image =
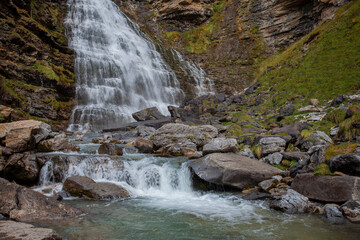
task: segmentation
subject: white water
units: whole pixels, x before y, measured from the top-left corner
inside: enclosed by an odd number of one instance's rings
[[[67,22],[71,30],[70,45],[76,52],[75,63],[75,68],[77,88],[76,89],[77,105],[73,111],[69,128],[71,131],[88,129],[97,130],[116,127],[124,123],[133,121],[131,114],[144,108],[156,106],[163,114],[168,115],[167,106],[179,104],[183,98],[184,94],[174,73],[164,61],[160,54],[156,50],[154,44],[140,31],[138,26],[128,19],[111,0],[68,0],[69,10]]]

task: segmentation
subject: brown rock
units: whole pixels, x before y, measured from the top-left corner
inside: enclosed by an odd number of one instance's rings
[[[63,186],[63,190],[69,192],[73,196],[79,197],[87,199],[98,199],[121,198],[129,198],[130,196],[128,192],[123,188],[115,184],[101,182],[97,183],[91,179],[87,177],[83,176],[74,176],[66,179]]]
[[[32,190],[16,184],[15,183],[11,183],[4,179],[0,178],[0,214],[8,217],[14,220],[28,222],[39,222],[49,220],[62,219],[66,217],[72,217],[82,213],[79,210],[65,205],[51,198],[49,198],[39,193]]]
[[[210,183],[232,187],[240,189],[251,186],[255,186],[262,181],[270,178],[274,175],[281,173],[279,169],[262,162],[245,157],[241,155],[229,153],[213,153],[215,154],[210,154],[202,158],[192,161],[189,165],[193,172],[201,179]]]
[[[19,240],[60,240],[62,239],[54,230],[46,228],[40,228],[29,224],[11,221],[0,221],[0,238],[6,240],[4,239],[10,240],[14,239]]]
[[[110,143],[105,143],[100,146],[98,151],[100,155],[101,154],[116,155],[123,155],[123,151],[121,147],[117,146],[116,144]]]
[[[72,144],[71,143],[68,138],[60,137],[55,137],[55,138],[44,140],[39,143],[37,148],[39,152],[46,152],[61,151],[65,152],[72,151],[78,151],[80,150],[79,147]]]
[[[313,200],[328,202],[336,202],[334,203],[345,202],[351,200],[360,200],[360,177],[344,176],[316,176],[311,173],[309,174],[298,174],[295,178],[291,186],[291,188],[305,196]]]
[[[138,152],[145,153],[152,153],[153,151],[153,145],[152,141],[144,139],[145,138],[137,138],[135,142],[135,144],[134,146],[140,151]]]
[[[132,112],[132,117],[137,121],[155,120],[157,120],[165,118],[166,117],[162,114],[160,112],[157,108],[158,107],[153,107],[151,108],[143,109],[143,110],[133,113]]]
[[[21,152],[33,149],[37,143],[49,136],[51,129],[50,125],[39,121],[31,120],[22,120],[24,121],[19,121],[7,123],[0,124],[0,139],[5,139],[4,142],[5,147],[12,149],[15,152]]]

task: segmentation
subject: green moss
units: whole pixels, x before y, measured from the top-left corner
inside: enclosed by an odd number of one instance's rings
[[[238,125],[236,124],[232,124],[228,129],[227,131],[232,135],[234,136],[238,136],[243,134],[242,128]]]
[[[360,134],[360,128],[357,127],[360,125],[360,112],[359,112],[357,113],[356,113],[351,117],[347,119],[344,120],[339,126],[339,131],[337,135],[337,136],[347,140],[351,140],[357,136],[359,136]]]
[[[301,131],[301,135],[303,138],[307,138],[311,136],[313,132],[310,130],[305,129]]]
[[[258,77],[258,81],[262,83],[262,87],[259,91],[273,87],[276,92],[285,94],[279,94],[271,96],[264,102],[270,107],[283,105],[292,97],[298,95],[302,96],[298,106],[307,104],[311,98],[317,98],[322,103],[342,94],[354,92],[360,88],[360,40],[359,36],[360,28],[360,1],[353,1],[339,9],[336,14],[335,19],[320,25],[309,34],[300,40],[283,52],[264,61],[261,65]]]
[[[354,152],[356,147],[358,144],[353,143],[349,142],[347,142],[342,144],[336,145],[331,145],[327,147],[325,156],[325,160],[327,161],[336,156],[342,154],[346,154]]]
[[[54,80],[59,81],[60,79],[59,77],[54,71],[50,64],[45,61],[37,61],[36,64],[33,65],[32,68],[33,69],[42,73],[48,78]]]
[[[232,118],[232,122],[238,122],[247,121],[251,121],[252,119],[249,115],[243,112],[237,112],[233,114]]]
[[[332,175],[332,174],[328,165],[324,163],[322,164],[321,164],[315,168],[314,176],[315,175]]]
[[[279,164],[277,164],[273,165],[273,166],[279,169],[285,171],[283,170],[287,170],[287,167],[284,166]]]

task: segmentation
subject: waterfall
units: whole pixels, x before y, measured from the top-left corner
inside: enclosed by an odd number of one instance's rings
[[[140,31],[138,26],[126,17],[111,0],[68,0],[69,12],[66,22],[70,29],[69,43],[76,53],[75,62],[77,106],[73,109],[69,131],[89,129],[97,131],[106,128],[113,128],[125,123],[133,121],[131,114],[144,108],[156,106],[164,114],[168,116],[167,105],[178,105],[185,96],[174,73],[156,50],[155,46],[147,36]]]

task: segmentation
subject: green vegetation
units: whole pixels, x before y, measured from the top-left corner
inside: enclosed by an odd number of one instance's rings
[[[314,176],[315,175],[332,175],[332,174],[328,165],[324,163],[319,165],[315,168]]]
[[[359,35],[360,29],[360,1],[353,1],[338,10],[336,14],[335,19],[320,25],[309,34],[283,52],[264,61],[261,65],[258,77],[258,81],[262,83],[262,90],[274,87],[275,92],[284,94],[275,94],[265,101],[269,107],[275,105],[279,107],[295,96],[301,96],[297,102],[297,106],[304,105],[304,103],[308,103],[310,98],[316,97],[323,103],[327,100],[331,99],[341,94],[353,92],[360,89],[360,39]]]
[[[277,164],[273,165],[273,166],[280,169],[280,170],[284,170],[282,171],[289,169],[287,167],[280,164]]]
[[[252,119],[249,115],[243,112],[237,112],[233,114],[232,118],[232,122],[236,122],[251,121]]]
[[[4,115],[0,113],[0,122],[3,122],[5,119]]]
[[[331,159],[333,157],[341,154],[345,154],[354,152],[357,145],[357,144],[349,142],[347,142],[342,144],[336,145],[331,145],[326,149],[325,160],[327,161]]]
[[[346,119],[339,125],[339,129],[338,136],[343,138],[347,140],[351,140],[357,136],[359,136],[360,134],[360,112],[359,112],[357,113],[356,113],[351,117],[347,119]]]
[[[345,118],[345,113],[347,113],[343,110],[341,109],[337,109],[335,110],[334,110],[330,112],[326,115],[324,119],[336,124],[338,124],[344,120]]]
[[[313,132],[310,130],[304,129],[303,131],[302,129],[301,135],[304,139],[307,138],[311,136]]]
[[[260,145],[254,145],[256,146],[252,146],[251,149],[251,150],[257,159],[260,159],[262,155],[262,153],[261,155],[262,149]]]

